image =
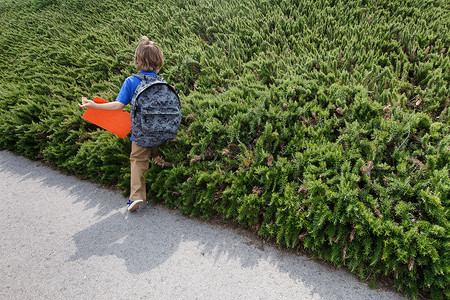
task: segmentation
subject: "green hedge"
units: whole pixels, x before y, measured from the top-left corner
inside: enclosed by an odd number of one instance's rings
[[[177,88],[182,99],[183,119],[177,139],[161,147],[162,157],[153,160],[147,176],[149,198],[193,216],[221,216],[258,231],[261,236],[274,239],[280,246],[305,248],[318,257],[349,269],[363,280],[373,282],[382,275],[390,276],[407,297],[417,298],[420,293],[438,299],[450,298],[450,256],[449,223],[450,181],[449,169],[450,151],[450,59],[448,54],[450,43],[450,4],[446,1],[302,1],[298,0],[268,1],[171,0],[160,2],[113,0],[104,1],[80,0],[5,0],[0,2],[0,147],[33,159],[45,160],[68,172],[108,185],[116,185],[128,192],[130,143],[98,128],[80,119],[83,112],[76,104],[82,96],[99,96],[113,102],[124,79],[135,71],[131,60],[140,35],[147,35],[161,46],[167,59],[160,74]]]

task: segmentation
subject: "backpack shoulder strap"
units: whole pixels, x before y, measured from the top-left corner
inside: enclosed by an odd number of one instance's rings
[[[145,75],[142,73],[139,72],[132,75],[132,76],[136,77],[142,80],[145,78]]]
[[[163,81],[163,80],[160,76],[156,75],[146,75],[140,72],[133,74],[132,76],[139,78],[142,81]]]

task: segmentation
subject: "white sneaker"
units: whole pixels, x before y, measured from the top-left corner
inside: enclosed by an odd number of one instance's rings
[[[141,200],[136,200],[134,201],[129,201],[127,202],[128,206],[127,210],[130,211],[134,211],[138,209],[140,205],[145,201]]]

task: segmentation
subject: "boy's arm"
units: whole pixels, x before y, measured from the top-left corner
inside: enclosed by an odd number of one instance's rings
[[[84,96],[82,99],[82,104],[78,104],[80,107],[85,108],[103,109],[108,110],[119,110],[123,109],[125,105],[122,103],[117,101],[105,103],[95,103],[94,101],[86,99]]]

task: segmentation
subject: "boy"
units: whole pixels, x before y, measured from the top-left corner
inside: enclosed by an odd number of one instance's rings
[[[143,176],[149,168],[149,158],[157,157],[157,148],[143,148],[137,145],[134,141],[133,136],[131,136],[132,148],[130,156],[131,172],[131,184],[130,195],[128,203],[128,211],[136,211],[142,203],[146,200],[146,188],[145,181]],[[163,64],[164,60],[163,54],[159,47],[154,42],[149,40],[146,36],[141,37],[141,42],[137,47],[134,56],[134,64],[139,71],[145,75],[156,76]],[[129,76],[124,82],[115,101],[107,103],[96,103],[91,100],[83,99],[79,106],[85,108],[89,108],[113,110],[121,110],[126,105],[130,103],[134,93],[141,80],[134,76]]]

